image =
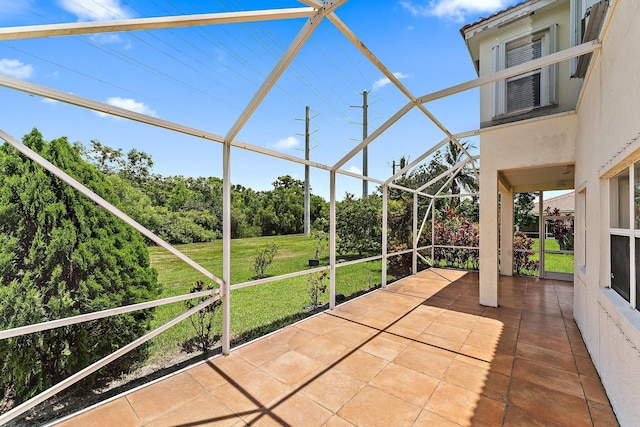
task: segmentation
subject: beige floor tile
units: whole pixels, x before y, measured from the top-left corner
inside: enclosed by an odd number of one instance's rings
[[[217,388],[211,392],[215,397],[222,401],[244,420],[246,415],[251,415],[262,408],[277,397],[292,393],[294,390],[261,370],[257,369],[234,379],[234,381]]]
[[[398,364],[389,363],[369,384],[412,404],[420,407],[424,406],[437,386],[439,381],[437,379]]]
[[[334,368],[335,370],[351,376],[356,379],[363,382],[368,382],[374,377],[389,363],[388,361],[360,350],[357,350],[336,364]]]
[[[87,426],[106,427],[137,427],[143,425],[126,398],[123,397],[98,407],[61,423],[56,425],[60,427],[83,427]]]
[[[146,423],[159,417],[161,414],[169,412],[182,405],[207,393],[207,391],[199,382],[186,372],[183,372],[151,385],[143,388],[128,395],[127,399],[142,422]]]
[[[417,418],[422,409],[394,396],[371,386],[367,386],[359,393],[344,407],[338,413],[339,416],[356,425],[361,426],[375,427],[402,426],[410,426]]]
[[[320,335],[313,338],[304,345],[298,347],[296,351],[312,358],[326,365],[332,364],[348,354],[352,350],[348,347],[325,336]]]
[[[212,390],[227,383],[231,379],[235,378],[255,369],[255,367],[234,354],[227,356],[222,356],[209,360],[189,370],[188,373],[207,389]]]
[[[346,375],[339,371],[331,370],[315,379],[311,382],[300,388],[300,393],[330,410],[336,412],[346,404],[365,384],[365,383],[356,379],[350,375]]]
[[[216,426],[226,426],[231,427],[242,421],[234,412],[218,399],[211,395],[207,394],[197,399],[187,403],[149,423],[144,427],[169,427],[181,425]]]
[[[441,382],[426,405],[425,409],[460,425],[469,425],[474,416],[475,410],[479,403],[481,398],[479,394],[473,392],[446,382]]]
[[[381,334],[372,338],[359,348],[360,350],[389,361],[393,360],[399,353],[407,347],[408,343],[402,343],[387,336],[389,334]]]
[[[394,363],[398,364],[422,373],[435,378],[441,378],[449,367],[455,357],[455,353],[450,353],[444,350],[431,348],[426,345],[419,346],[417,345],[410,345],[404,350],[394,359]]]
[[[478,306],[478,275],[437,268],[397,282],[385,288],[339,306],[338,310],[317,315],[233,351],[230,356],[215,358],[64,422],[62,426],[216,425],[241,426],[248,425],[404,426],[573,426],[616,426],[615,417],[576,323],[564,312],[571,312],[573,288],[561,282],[517,277],[500,277],[500,308]]]
[[[423,410],[416,421],[413,425],[413,427],[460,427],[460,425],[438,415],[433,413],[426,410]]]
[[[290,386],[296,386],[307,380],[310,376],[318,375],[324,371],[326,367],[325,364],[317,360],[295,350],[291,350],[271,360],[260,367],[260,369],[279,381]]]
[[[234,354],[239,357],[255,366],[259,366],[276,357],[290,350],[288,346],[285,342],[280,342],[273,336],[270,337],[256,340],[249,345],[246,345],[241,348],[234,351]]]
[[[343,418],[337,415],[335,415],[326,422],[323,427],[354,427],[354,425]]]
[[[250,417],[246,418],[248,423],[252,426],[297,426],[320,427],[324,425],[333,415],[333,413],[307,398],[299,394],[292,394],[283,398],[279,398],[269,404],[266,411],[262,414],[253,418]]]

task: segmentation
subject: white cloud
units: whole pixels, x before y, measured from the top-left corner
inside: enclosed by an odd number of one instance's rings
[[[285,138],[278,141],[273,145],[274,148],[278,150],[287,150],[289,149],[298,147],[300,145],[300,141],[295,137],[292,136]]]
[[[34,72],[34,69],[32,65],[22,63],[22,62],[16,59],[10,59],[4,58],[0,60],[0,74],[4,74],[15,78],[22,79],[27,79],[33,76]]]
[[[134,17],[133,11],[121,4],[120,0],[58,0],[61,7],[65,10],[77,16],[78,20],[83,21],[126,19]]]
[[[372,93],[386,86],[392,82],[386,77],[383,77],[374,82],[372,89]],[[410,76],[401,72],[396,72],[392,74],[398,79],[402,79]]]
[[[514,2],[511,0],[431,0],[422,4],[417,4],[410,0],[401,0],[400,3],[403,8],[415,16],[434,16],[440,18],[450,19],[455,21],[462,22],[468,14],[482,14],[493,13],[506,8],[508,4]]]
[[[33,0],[0,0],[0,9],[2,12],[3,17],[13,14],[17,14],[28,11],[32,7]]]
[[[116,34],[96,34],[91,36],[91,39],[100,44],[105,45],[123,45],[124,50],[129,50],[132,46],[131,41],[123,39],[120,35]]]
[[[158,117],[155,110],[153,110],[147,105],[142,102],[139,102],[133,99],[129,99],[117,97],[112,97],[107,100],[107,104],[124,109],[138,113],[143,114],[154,117]],[[102,117],[109,116],[108,114],[97,112],[98,115]]]
[[[362,175],[362,173],[361,169],[354,165],[351,165],[348,171],[352,173]]]
[[[48,104],[55,105],[61,103],[58,101],[53,99],[47,98],[42,98],[42,102],[46,104]]]

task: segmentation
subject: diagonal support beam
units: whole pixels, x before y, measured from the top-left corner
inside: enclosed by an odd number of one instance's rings
[[[378,68],[410,101],[412,105],[416,105],[447,137],[457,145],[466,156],[471,157],[469,153],[453,134],[431,113],[422,104],[417,102],[417,100],[413,95],[390,70],[386,67],[382,61],[375,56],[347,25],[342,22],[333,12],[328,18],[344,36],[354,44],[368,60]],[[478,171],[474,164],[474,173],[479,183],[479,178]]]
[[[176,16],[128,19],[120,20],[41,25],[0,28],[0,40],[12,40],[62,36],[143,30],[148,30],[225,24],[287,19],[302,18],[310,17],[317,13],[316,8],[311,7],[296,8],[217,13]]]
[[[220,143],[224,143],[224,137],[210,132],[169,121],[117,107],[104,103],[57,90],[3,75],[0,75],[0,86],[58,101],[123,118],[207,140]],[[231,146],[285,160],[307,165],[325,170],[330,170],[329,166],[258,146],[235,140],[231,142]]]
[[[366,138],[333,166],[331,169],[335,171],[342,167],[347,162],[390,127],[406,114],[414,107],[414,103],[408,103]]]
[[[319,10],[306,22],[270,73],[262,84],[229,131],[225,137],[225,141],[231,141],[236,137],[253,113],[276,83],[296,55],[311,35],[317,28],[325,16],[347,1],[344,0],[327,1],[324,2],[323,8]]]
[[[385,181],[385,184],[389,184],[399,177],[406,173],[434,152],[451,140],[449,138],[445,138],[433,146],[428,150],[413,161],[397,172]],[[453,136],[459,139],[478,135],[480,133],[476,130],[456,134]]]
[[[44,168],[65,182],[91,200],[125,222],[145,236],[176,256],[187,264],[207,277],[222,286],[223,284],[222,280],[197,263],[127,215],[72,177],[60,169],[31,149],[0,129],[0,139],[5,141],[24,155]]]

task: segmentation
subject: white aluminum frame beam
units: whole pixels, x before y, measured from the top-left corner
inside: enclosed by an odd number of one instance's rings
[[[364,148],[394,124],[414,107],[414,103],[408,103],[397,112],[360,143],[341,159],[332,166],[331,170],[335,171],[339,169]]]
[[[0,138],[5,141],[27,157],[41,166],[65,182],[85,196],[147,237],[210,279],[222,286],[223,282],[215,275],[172,246],[117,208],[69,175],[31,149],[0,129]]]
[[[324,17],[348,0],[327,1],[323,3],[323,8],[316,11],[303,26],[275,66],[255,94],[231,128],[225,137],[225,141],[232,141],[241,130],[253,113],[276,83],[296,55],[311,35],[317,28]]]
[[[354,46],[360,50],[363,55],[385,75],[410,101],[410,105],[415,106],[421,111],[450,139],[457,145],[466,156],[471,157],[467,150],[449,130],[431,113],[426,108],[422,103],[418,103],[416,98],[400,81],[366,46],[336,15],[332,13],[327,17],[336,27]],[[479,183],[478,171],[474,164],[474,173]]]
[[[149,30],[201,26],[287,19],[306,18],[310,17],[317,13],[316,8],[312,7],[302,7],[300,8],[287,8],[279,9],[216,13],[161,17],[128,19],[118,20],[25,26],[0,28],[0,40],[12,40],[77,35],[144,30]]]
[[[4,75],[0,75],[0,86],[39,96],[99,112],[104,113],[183,134],[219,143],[224,143],[224,137],[210,132],[150,116],[72,94],[39,85]],[[232,147],[270,156],[276,158],[310,166],[327,171],[331,170],[330,166],[293,156],[240,141],[235,140],[230,142]]]
[[[4,413],[0,414],[0,424],[7,422],[34,407],[63,390],[74,384],[105,366],[123,355],[136,348],[180,322],[216,301],[219,298],[216,296],[208,299],[161,326],[90,365],[30,399]]]
[[[427,151],[386,180],[384,184],[388,184],[404,174],[417,165],[423,160],[451,140],[449,138],[445,138],[433,146]],[[459,139],[479,135],[479,130],[472,130],[474,131],[469,131],[455,134],[454,137]]]
[[[599,40],[590,41],[552,54],[546,55],[540,58],[511,67],[456,85],[419,97],[417,101],[420,105],[488,84],[525,73],[536,69],[551,65],[598,50],[602,46]]]

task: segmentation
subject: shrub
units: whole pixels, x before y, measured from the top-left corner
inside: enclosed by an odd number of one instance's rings
[[[254,259],[254,269],[256,273],[258,278],[264,278],[266,269],[273,261],[278,251],[278,247],[273,241],[270,245],[266,245],[261,247],[257,249]]]
[[[196,332],[194,339],[189,340],[182,346],[188,349],[192,347],[191,343],[195,341],[195,347],[204,352],[208,351],[220,338],[220,334],[212,334],[214,316],[216,311],[221,305],[222,301],[219,299],[190,316],[190,321]],[[204,290],[211,290],[215,288],[211,283],[205,287],[204,282],[198,281],[190,288],[190,293],[200,292]],[[185,301],[185,305],[189,310],[214,296],[202,296],[193,300],[189,300]]]
[[[531,249],[533,248],[534,240],[530,238],[523,232],[518,232],[514,237],[513,247],[514,245],[514,266],[516,274],[521,275],[532,275],[539,269],[539,261],[529,259],[536,253]]]
[[[313,310],[317,309],[320,305],[320,296],[325,293],[327,289],[327,285],[325,281],[328,277],[328,273],[325,269],[324,271],[316,273],[311,273],[307,276],[307,280],[306,289],[309,296],[311,300],[311,304],[310,308]]]

